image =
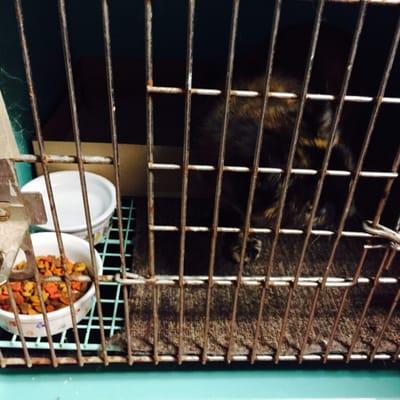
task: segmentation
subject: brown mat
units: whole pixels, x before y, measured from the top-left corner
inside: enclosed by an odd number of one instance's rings
[[[134,354],[144,354],[152,350],[152,288],[136,285],[130,292],[131,335]],[[185,287],[184,297],[185,305],[183,334],[185,354],[200,354],[203,347],[207,286]],[[229,341],[231,316],[235,286],[216,286],[213,291],[209,334],[209,354],[225,355]],[[270,287],[267,292],[257,351],[263,354],[275,354],[289,292],[289,287]],[[240,289],[235,334],[235,354],[249,354],[253,343],[261,293],[261,287],[244,286]],[[159,287],[159,354],[177,354],[179,326],[179,287]],[[316,289],[311,287],[299,287],[294,292],[289,317],[289,321],[281,355],[297,354],[302,343],[313,298]],[[317,353],[324,350],[344,288],[330,288],[321,291],[306,353]],[[398,284],[392,285],[379,285],[367,314],[355,352],[369,352],[382,325],[398,288]],[[361,284],[349,290],[348,299],[341,318],[331,352],[346,352],[350,343],[371,285]],[[185,274],[207,274],[209,251],[209,234],[187,234]],[[179,233],[157,233],[156,238],[156,258],[157,274],[177,273],[177,255],[179,247]],[[285,236],[279,242],[272,276],[292,276],[303,242],[303,236]],[[330,276],[335,277],[352,277],[362,249],[363,240],[353,239],[342,239]],[[302,272],[303,277],[322,276],[332,244],[332,239],[320,237],[312,239]],[[137,211],[137,231],[134,270],[144,276],[147,272],[145,223],[145,206],[139,204]],[[396,309],[378,351],[393,353],[399,343],[400,312]],[[163,201],[156,203],[156,224],[177,224],[179,213],[179,201]],[[270,235],[261,236],[264,243],[262,254],[255,264],[245,267],[245,276],[262,276],[269,255]],[[369,253],[361,276],[373,277],[376,273],[383,250],[374,250]],[[215,272],[219,275],[236,275],[237,267],[219,256]],[[400,261],[398,255],[390,269],[384,272],[384,276],[395,276]],[[191,215],[189,209],[188,223],[197,223],[198,212]],[[126,331],[114,339],[123,345],[126,341]],[[222,249],[220,239],[218,249]]]

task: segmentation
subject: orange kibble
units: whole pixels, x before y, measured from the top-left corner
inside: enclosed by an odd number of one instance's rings
[[[72,281],[71,284],[72,289],[75,290],[80,290],[81,286],[81,282],[77,281]]]
[[[61,302],[66,305],[70,304],[69,303],[69,299],[67,295],[63,294],[60,297],[60,302]]]
[[[11,288],[14,292],[21,292],[22,290],[22,283],[20,282],[10,282],[9,284]]]
[[[36,282],[28,280],[22,282],[18,281],[9,283],[13,296],[18,307],[19,312],[26,315],[33,315],[42,313],[41,303]],[[85,263],[79,262],[75,263],[68,259],[65,259],[64,267],[60,257],[50,256],[36,256],[36,261],[39,271],[42,276],[49,277],[53,276],[62,277],[66,274],[87,275],[87,268]],[[42,284],[42,292],[41,294],[45,309],[48,313],[69,305],[70,301],[67,284],[63,281],[57,281],[55,282],[46,282]],[[78,300],[87,290],[89,286],[89,282],[72,281],[71,284],[72,291],[71,296],[71,302]],[[0,309],[8,311],[10,307],[7,284],[0,287]],[[24,261],[15,266],[14,269],[24,269],[27,263]]]
[[[44,290],[50,294],[56,292],[57,290],[57,283],[53,282],[48,282],[43,285]]]
[[[55,300],[59,299],[61,296],[62,295],[58,292],[54,292],[49,294],[50,299]]]
[[[25,300],[23,296],[18,292],[17,292],[15,293],[14,294],[14,298],[17,305],[19,305],[23,304]]]

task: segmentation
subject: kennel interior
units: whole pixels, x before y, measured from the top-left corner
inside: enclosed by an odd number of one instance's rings
[[[229,1],[145,2],[52,0],[31,1],[9,0],[1,2],[1,89],[8,113],[1,118],[10,118],[20,152],[8,158],[15,163],[21,185],[37,173],[70,168],[100,172],[115,181],[118,201],[112,228],[98,248],[104,264],[103,276],[96,276],[96,305],[82,322],[59,335],[33,339],[0,331],[0,366],[86,364],[185,362],[259,362],[398,361],[400,354],[398,299],[400,292],[397,274],[399,239],[398,173],[400,158],[398,126],[400,9],[399,1]],[[252,166],[224,165],[223,147],[216,165],[194,164],[190,161],[190,134],[215,98],[225,98],[224,116],[228,122],[231,102],[258,98],[260,107],[273,98],[287,98],[302,103],[324,101],[333,102],[337,121],[348,105],[356,104],[365,116],[361,143],[353,171],[330,169],[328,157],[319,170],[295,167],[292,162],[299,135],[294,130],[285,168],[274,165],[260,166],[256,150]],[[293,175],[307,175],[322,183],[333,177],[345,181],[347,206],[363,187],[369,190],[366,214],[376,230],[351,230],[346,225],[348,206],[333,229],[281,225],[251,227],[249,218],[243,226],[218,226],[219,196],[207,196],[202,186],[192,185],[195,174],[215,172],[217,189],[227,174],[247,174],[252,177],[249,199],[259,174],[276,174],[287,187]],[[303,84],[300,93],[257,91],[235,85],[235,76],[260,67],[267,85],[273,66],[274,47],[283,28],[306,21],[314,31],[308,44]],[[318,44],[318,32],[324,22],[350,33],[353,43],[347,55],[346,72],[338,93],[312,92],[314,52],[322,51]],[[222,235],[238,233],[257,235],[263,243],[263,251],[257,262],[246,264],[242,250],[240,263],[216,262]],[[214,219],[207,225],[200,223],[200,210],[210,207]],[[367,67],[361,86],[352,88],[353,79]],[[280,196],[280,213],[285,214],[285,197]],[[382,217],[389,231],[379,228]],[[327,155],[334,144],[333,138],[327,148]],[[319,206],[316,193],[313,208]]]

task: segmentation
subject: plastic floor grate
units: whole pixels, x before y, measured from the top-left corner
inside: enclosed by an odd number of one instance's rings
[[[115,282],[100,282],[101,295],[101,299],[106,337],[111,337],[121,329],[124,323],[123,312],[123,305],[121,285]],[[111,229],[101,243],[96,246],[96,249],[99,253],[103,262],[103,275],[112,275],[120,271],[120,260],[117,217],[113,216]],[[97,351],[101,348],[99,334],[99,327],[96,303],[94,302],[93,306],[88,314],[78,325],[78,330],[81,342],[81,349],[84,351]],[[124,246],[126,257],[127,270],[131,267],[133,244],[135,209],[133,199],[123,199],[122,206],[123,220]],[[72,328],[52,337],[55,350],[60,350],[71,351],[76,350]],[[18,335],[12,335],[0,328],[0,349],[21,349],[22,345]],[[34,350],[44,350],[49,348],[47,338],[26,338],[27,348]],[[108,351],[118,351],[118,349],[109,344]]]

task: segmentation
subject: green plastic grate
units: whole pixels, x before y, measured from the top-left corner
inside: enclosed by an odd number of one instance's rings
[[[124,324],[123,311],[123,305],[121,285],[115,282],[100,282],[101,297],[104,325],[106,337],[110,337],[122,329]],[[103,275],[112,275],[120,271],[120,260],[117,217],[113,215],[111,229],[101,243],[95,246],[100,255],[103,263]],[[93,351],[97,352],[101,347],[100,342],[99,327],[96,303],[94,302],[93,306],[88,314],[78,325],[78,330],[81,342],[81,349],[84,351]],[[126,260],[128,271],[131,265],[133,249],[134,224],[135,210],[133,199],[123,199],[122,206],[124,241],[124,248],[126,256]],[[71,351],[76,350],[72,328],[52,337],[55,350]],[[15,349],[22,349],[22,344],[18,335],[13,335],[5,331],[0,328],[0,349],[5,352]],[[26,338],[26,343],[29,350],[44,350],[49,349],[47,338]],[[114,345],[108,345],[108,351],[120,351]]]

